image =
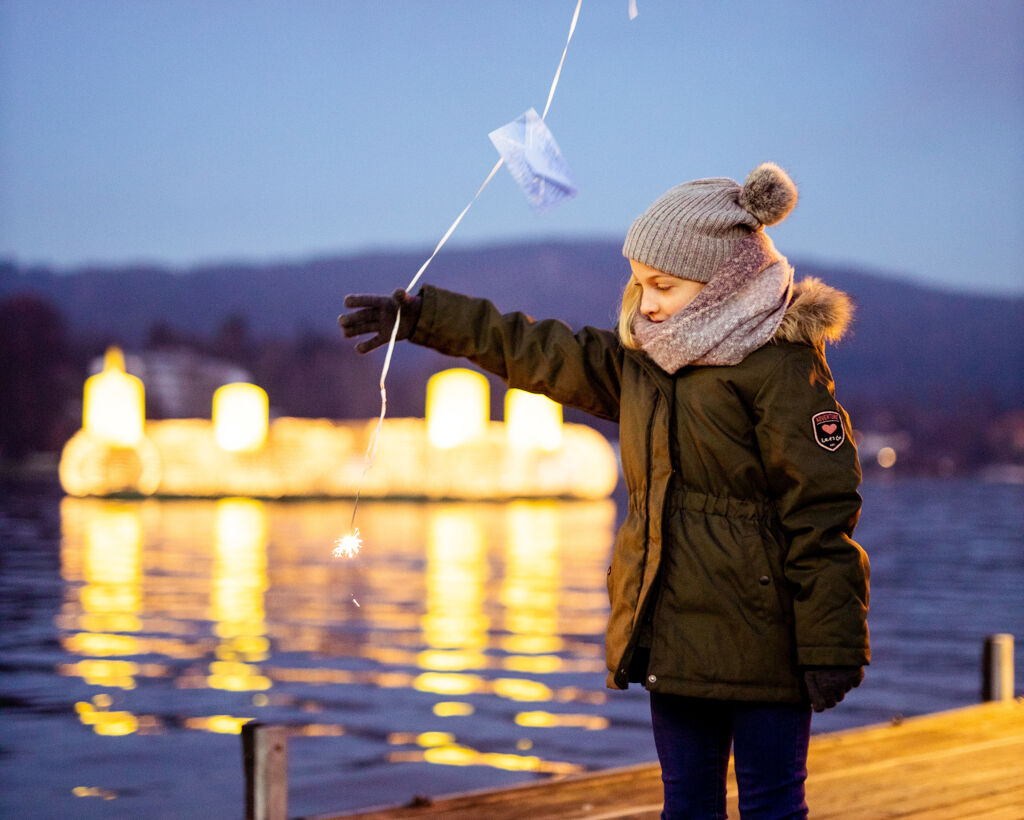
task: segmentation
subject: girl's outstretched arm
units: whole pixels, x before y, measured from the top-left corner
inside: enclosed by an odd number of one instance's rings
[[[624,350],[614,332],[588,327],[576,332],[564,323],[556,320],[535,321],[523,313],[501,314],[492,303],[425,285],[420,292],[422,307],[410,340],[448,355],[463,357],[501,378],[508,386],[542,394],[562,404],[580,409],[599,417],[616,421],[619,417],[620,385]]]

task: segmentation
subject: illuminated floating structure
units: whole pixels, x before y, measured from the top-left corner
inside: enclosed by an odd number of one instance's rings
[[[384,419],[373,469],[364,470],[377,419],[345,421],[283,417],[269,421],[267,394],[255,385],[238,383],[222,386],[214,396],[212,419],[144,420],[143,382],[125,373],[121,351],[109,350],[103,371],[86,382],[83,428],[66,443],[60,462],[60,479],[65,492],[72,496],[261,497],[354,497],[358,491],[367,498],[460,499],[478,500],[549,497],[596,499],[609,496],[618,480],[618,464],[613,448],[603,436],[589,426],[563,423],[560,406],[541,396],[511,389],[505,400],[506,422],[489,421],[488,381],[479,373],[459,368],[438,373],[429,380],[426,418]]]

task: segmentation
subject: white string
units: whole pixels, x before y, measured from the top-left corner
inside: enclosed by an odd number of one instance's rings
[[[365,477],[373,465],[386,412],[387,399],[385,382],[390,366],[401,319],[401,307],[399,306],[391,333],[379,382],[381,397],[381,409],[376,426],[368,444],[363,467],[354,502],[350,527],[354,525],[356,513]],[[459,214],[438,243],[434,250],[422,265],[405,289],[407,293],[411,291],[472,206],[503,164],[505,160],[499,159],[482,183],[473,197]],[[583,0],[577,0],[570,26],[568,37],[551,85],[545,107],[541,119],[545,118],[551,104],[569,46],[576,27]]]
[[[582,2],[582,0],[578,0],[571,22],[567,41],[553,79],[547,100],[541,119],[544,120],[549,109],[559,80],[562,67],[577,23]]]
[[[423,264],[407,286],[406,291],[411,291],[434,258],[454,231],[473,204],[493,178],[497,171],[504,164],[504,159],[499,159],[477,191],[473,198],[465,207],[452,224],[439,242],[430,256]]]

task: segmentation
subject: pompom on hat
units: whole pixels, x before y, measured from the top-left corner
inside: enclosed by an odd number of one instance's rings
[[[738,254],[744,242],[757,233],[766,252],[781,260],[763,231],[764,226],[780,223],[795,207],[798,197],[797,188],[785,171],[773,163],[762,163],[751,172],[743,185],[729,178],[699,179],[676,186],[655,201],[630,227],[623,246],[623,255],[674,276],[707,283],[723,265]]]

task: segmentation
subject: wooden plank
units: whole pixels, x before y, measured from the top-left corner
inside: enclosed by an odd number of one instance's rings
[[[809,759],[808,802],[815,820],[883,820],[888,817],[909,820],[1022,820],[1024,813],[1024,701],[992,702],[894,723],[812,736]],[[660,768],[655,764],[647,764],[432,800],[431,805],[373,810],[320,818],[326,820],[408,820],[412,818],[458,820],[517,820],[526,816],[534,820],[657,820],[661,807]],[[738,817],[734,774],[730,765],[728,810],[731,817]]]
[[[243,759],[245,772],[246,794],[246,820],[287,820],[287,771],[288,767],[287,728],[282,726],[273,726],[260,723],[249,723],[242,726]]]

